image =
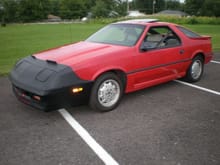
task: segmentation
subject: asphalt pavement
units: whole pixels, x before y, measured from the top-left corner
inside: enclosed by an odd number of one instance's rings
[[[208,92],[173,81],[140,91],[125,95],[122,100],[121,104],[113,111],[106,113],[101,113],[93,111],[86,105],[67,109],[68,112],[96,141],[100,145],[121,165],[220,165],[220,95]],[[82,138],[67,122],[58,111],[54,111],[47,113],[37,110],[18,102],[12,92],[8,77],[0,77],[0,90],[1,94],[0,101],[0,165],[7,165],[100,165],[104,163]],[[194,85],[215,91],[220,93],[220,64],[212,62],[206,65],[204,75],[202,79]],[[220,54],[216,54],[213,60],[220,63]]]

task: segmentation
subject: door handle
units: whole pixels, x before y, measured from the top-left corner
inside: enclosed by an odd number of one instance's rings
[[[185,50],[184,52],[184,49],[181,49],[179,52],[181,55],[184,54]]]

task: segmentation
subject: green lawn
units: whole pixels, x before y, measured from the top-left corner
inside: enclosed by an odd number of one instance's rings
[[[38,51],[43,50],[57,46],[78,41],[83,40],[89,36],[89,35],[105,25],[102,24],[93,24],[88,24],[30,24],[26,25],[22,24],[9,25],[4,28],[0,27],[0,75],[7,74],[11,69],[15,62],[19,59],[26,56]],[[189,28],[201,34],[211,35],[213,38],[213,47],[215,51],[220,51],[220,45],[217,43],[220,43],[220,30],[219,32],[220,26],[218,25],[184,25]]]
[[[0,76],[8,73],[17,60],[21,58],[42,50],[44,50],[61,45],[68,44],[66,43],[71,43],[82,40],[86,38],[95,31],[105,25],[93,24],[33,24],[25,25],[17,24],[15,25],[9,25],[5,28],[0,27]]]

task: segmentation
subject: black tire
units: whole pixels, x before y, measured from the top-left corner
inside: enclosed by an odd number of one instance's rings
[[[191,83],[196,82],[200,80],[203,74],[204,68],[204,61],[202,57],[200,56],[196,56],[192,61],[191,65],[190,66],[187,71],[187,73],[184,79],[186,79],[184,80]]]
[[[109,72],[100,76],[95,82],[92,89],[90,99],[89,104],[91,108],[98,111],[105,112],[110,111],[117,107],[120,102],[121,98],[123,94],[124,90],[123,84],[119,77],[113,73]]]

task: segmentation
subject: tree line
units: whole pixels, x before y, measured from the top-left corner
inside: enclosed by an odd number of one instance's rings
[[[45,20],[48,14],[56,15],[64,19],[78,19],[84,17],[88,15],[88,13],[92,13],[93,17],[101,17],[120,16],[126,14],[126,2],[122,0],[0,0],[0,19],[4,18],[5,22],[28,22]]]
[[[153,7],[155,11],[154,12],[158,12],[160,11],[169,9],[170,10],[178,10],[183,11],[189,14],[189,15],[200,16],[208,16],[219,17],[220,15],[220,0],[185,0],[184,4],[179,1],[181,0],[134,0],[131,2],[132,8],[136,8],[145,13],[149,14],[153,13]]]
[[[10,22],[26,22],[41,21],[46,19],[48,14],[59,16],[63,19],[78,19],[87,16],[89,12],[91,16],[95,18],[106,17],[114,17],[125,16],[127,13],[128,6],[130,10],[138,10],[144,13],[149,14],[155,13],[166,9],[175,10],[179,10],[184,11],[190,15],[203,16],[213,16],[220,17],[220,0],[185,0],[185,3],[180,3],[179,0],[135,0],[131,1],[125,0],[0,0],[0,17],[1,21]],[[127,5],[128,1],[129,5]]]
[[[185,0],[185,11],[192,15],[205,16],[212,16],[219,17],[220,15],[220,0]]]

